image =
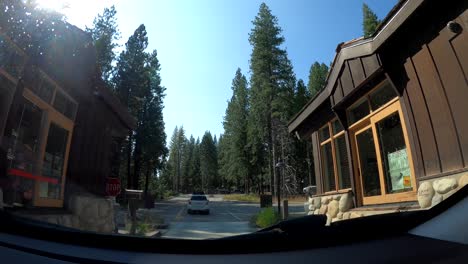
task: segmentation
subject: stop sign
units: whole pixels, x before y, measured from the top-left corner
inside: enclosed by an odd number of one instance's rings
[[[121,183],[119,178],[115,178],[107,177],[106,180],[106,191],[105,191],[107,196],[117,196],[121,191]]]

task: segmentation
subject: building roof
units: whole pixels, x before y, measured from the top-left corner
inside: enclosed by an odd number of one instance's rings
[[[28,9],[20,2],[14,2],[9,10],[12,18],[8,20],[0,19],[0,31],[7,35],[16,46],[29,57],[31,62],[37,66],[68,92],[85,98],[91,96],[96,92],[103,101],[127,128],[133,128],[137,125],[135,118],[129,113],[127,109],[111,91],[107,84],[103,81],[97,63],[96,51],[90,34],[71,24],[47,13],[35,10],[32,16],[23,17],[24,12],[23,8]],[[20,18],[24,23],[17,23]],[[36,21],[41,21],[40,25]]]
[[[349,59],[367,55],[374,54],[381,46],[421,5],[425,0],[400,0],[390,11],[379,26],[374,34],[368,38],[361,37],[337,44],[336,53],[328,74],[325,85],[319,93],[310,100],[290,121],[288,125],[288,131],[291,133],[295,131],[315,109],[324,103],[334,91],[335,83],[339,75],[344,62]]]

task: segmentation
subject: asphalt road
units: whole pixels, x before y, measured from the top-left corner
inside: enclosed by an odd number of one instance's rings
[[[169,228],[162,231],[162,237],[169,238],[196,239],[204,239],[217,238],[248,233],[258,230],[249,224],[250,218],[260,210],[258,203],[252,203],[229,201],[224,201],[222,195],[216,195],[212,197],[207,197],[210,201],[210,215],[194,214],[187,214],[187,209],[186,205],[190,195],[183,195],[167,201],[161,202],[156,202],[154,210],[158,211],[165,219],[165,223],[169,223]],[[289,211],[292,216],[300,216],[304,215],[304,209],[302,204],[292,204]]]

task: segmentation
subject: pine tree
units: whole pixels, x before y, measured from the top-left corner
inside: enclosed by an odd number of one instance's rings
[[[295,97],[293,111],[295,113],[299,112],[306,104],[310,98],[310,94],[302,79],[299,79],[296,86]]]
[[[190,167],[190,172],[189,174],[193,176],[192,183],[192,188],[195,190],[202,190],[201,180],[200,163],[200,141],[198,137],[194,145],[193,155]]]
[[[187,144],[187,140],[185,136],[185,131],[182,126],[179,128],[176,126],[172,135],[170,144],[169,149],[169,158],[167,163],[171,170],[169,172],[169,176],[172,180],[172,189],[175,193],[180,191],[183,183],[183,177],[182,172],[184,164],[185,152]]]
[[[204,135],[200,144],[200,168],[202,184],[202,190],[211,190],[218,187],[218,169],[217,158],[216,147],[214,143],[213,138],[210,132],[206,131]]]
[[[101,70],[102,77],[110,86],[111,82],[111,76],[114,70],[113,63],[116,58],[115,50],[118,46],[117,42],[120,38],[120,33],[118,29],[116,16],[117,12],[114,6],[109,7],[111,8],[105,8],[102,14],[100,14],[94,19],[92,28],[86,27],[86,31],[92,36],[97,55],[97,63]]]
[[[193,172],[191,169],[193,162],[195,146],[195,140],[193,136],[191,135],[189,140],[186,142],[186,146],[185,150],[183,154],[182,165],[182,188],[183,192],[188,192],[193,191],[193,179],[194,177]]]
[[[219,152],[220,158],[220,168],[224,179],[235,182],[237,190],[245,188],[247,192],[249,188],[250,174],[249,153],[247,147],[247,137],[248,99],[247,79],[242,73],[240,69],[238,69],[232,82],[232,87],[233,94],[228,104],[223,122],[224,132],[222,145],[220,140],[220,148]]]
[[[140,142],[134,143],[141,145],[141,155],[142,163],[145,167],[145,193],[147,192],[149,183],[149,177],[154,177],[157,171],[161,170],[167,154],[165,127],[162,110],[163,110],[163,100],[165,96],[165,88],[161,86],[160,69],[160,65],[157,56],[157,52],[153,51],[148,57],[146,66],[149,80],[148,84],[150,92],[144,99],[139,134],[140,132]]]
[[[150,80],[147,70],[148,55],[145,51],[148,44],[148,40],[145,27],[144,25],[140,25],[129,39],[125,45],[126,49],[122,51],[118,59],[116,74],[113,80],[116,85],[116,93],[121,102],[126,105],[129,111],[137,120],[137,127],[136,131],[130,131],[126,143],[127,147],[126,151],[127,157],[127,168],[126,172],[127,178],[127,188],[138,188],[139,182],[140,159],[141,151],[141,145],[134,145],[135,140],[141,141],[141,116],[143,112],[144,104],[147,103],[145,97],[150,96],[151,92],[149,84]],[[131,173],[132,157],[136,163],[134,166],[134,174]]]
[[[363,3],[362,11],[363,13],[363,34],[365,38],[372,36],[375,32],[377,28],[381,21],[379,20],[378,19],[377,15],[371,10],[367,4]]]
[[[249,36],[249,41],[252,46],[252,51],[250,63],[251,77],[250,83],[251,87],[250,94],[250,110],[248,130],[248,139],[251,156],[252,174],[256,176],[258,186],[261,190],[263,183],[263,175],[269,175],[270,181],[270,190],[273,191],[273,184],[276,178],[276,170],[274,170],[274,165],[277,161],[277,136],[275,133],[286,123],[286,119],[290,116],[292,111],[290,107],[293,103],[293,99],[295,86],[295,78],[291,63],[287,57],[287,53],[281,46],[284,42],[284,38],[281,34],[282,31],[278,24],[278,19],[272,15],[270,10],[266,4],[262,3],[259,12],[253,22],[254,27]]]
[[[328,75],[328,69],[329,69],[327,65],[323,63],[320,64],[320,63],[316,61],[312,64],[310,68],[309,75],[308,89],[311,97],[314,97],[317,93],[323,89],[326,83],[327,73]]]

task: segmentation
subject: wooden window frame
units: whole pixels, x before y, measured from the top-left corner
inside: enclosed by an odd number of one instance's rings
[[[44,101],[27,87],[24,88],[23,93],[24,98],[37,106],[43,111],[44,115],[41,126],[41,130],[39,136],[40,140],[39,155],[37,162],[37,168],[42,168],[47,142],[48,132],[51,124],[54,123],[68,132],[67,144],[66,144],[62,175],[61,180],[60,199],[42,198],[39,195],[39,182],[35,181],[33,205],[40,207],[63,207],[64,193],[70,148],[74,125],[74,120],[70,119],[63,114],[59,112],[53,107],[56,94],[59,91],[74,103],[76,104],[78,110],[78,103],[70,96],[54,81],[40,70],[41,77],[44,77],[55,86],[50,103]]]
[[[353,188],[347,188],[341,189],[339,188],[340,184],[338,174],[337,158],[336,157],[335,143],[336,139],[342,136],[346,139],[345,132],[344,128],[336,134],[333,133],[333,123],[339,119],[334,118],[319,129],[318,137],[319,141],[320,155],[320,161],[322,164],[321,172],[322,182],[322,188],[324,194],[330,194],[344,192],[351,190]],[[333,169],[335,184],[335,190],[325,191],[324,180],[325,176],[323,166],[323,161],[322,146],[331,143],[332,155]],[[328,128],[330,136],[329,138],[323,141],[320,141],[320,130]]]
[[[21,65],[23,71],[27,60],[27,54],[20,48],[17,45],[14,41],[12,41],[10,37],[0,28],[0,34],[15,50],[23,56],[23,59],[21,63]],[[18,79],[12,76],[7,72],[4,69],[0,68],[0,74],[1,74],[11,81],[16,85],[18,84]]]
[[[354,173],[356,181],[356,188],[359,200],[363,203],[361,205],[379,204],[412,201],[416,201],[416,179],[411,150],[409,142],[409,137],[407,131],[406,123],[398,96],[396,94],[396,97],[377,109],[373,111],[367,116],[356,122],[349,127],[354,167]],[[376,127],[376,123],[395,113],[398,113],[400,120],[408,157],[408,162],[410,167],[412,186],[412,191],[390,194],[386,193],[386,186],[380,150],[380,144],[377,139],[378,137]],[[356,136],[371,127],[374,140],[374,145],[375,149],[379,174],[379,179],[381,191],[380,195],[364,197],[363,180],[360,171],[360,160]],[[366,96],[374,90],[373,88]]]

